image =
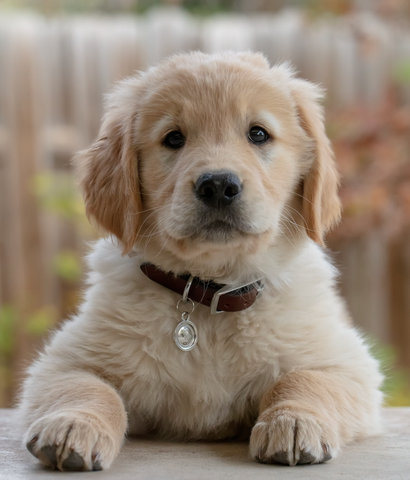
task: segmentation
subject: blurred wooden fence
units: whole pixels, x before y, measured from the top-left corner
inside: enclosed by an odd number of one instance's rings
[[[321,20],[311,24],[299,13],[290,11],[279,14],[247,18],[240,16],[222,16],[198,20],[176,9],[154,11],[143,18],[79,18],[47,19],[31,15],[0,15],[0,305],[15,305],[20,319],[10,360],[16,380],[37,344],[23,326],[27,311],[36,311],[46,305],[53,305],[61,315],[65,314],[63,306],[65,283],[53,274],[53,260],[58,252],[67,248],[84,250],[81,236],[70,221],[49,214],[40,207],[32,192],[33,176],[42,171],[69,172],[72,153],[89,144],[96,135],[102,112],[102,96],[115,81],[153,64],[171,53],[200,49],[209,53],[223,49],[263,51],[271,62],[292,60],[302,76],[322,84],[328,89],[328,106],[345,106],[361,101],[373,104],[380,101],[389,85],[391,73],[401,61],[410,59],[410,33],[371,16]],[[342,287],[357,323],[384,341],[397,340],[403,350],[410,347],[410,328],[405,326],[410,308],[402,310],[406,301],[394,286],[409,286],[410,272],[408,245],[391,246],[383,236],[372,233],[367,237],[336,246],[343,272]],[[12,401],[10,383],[6,378],[0,386],[0,405]],[[410,102],[410,91],[404,87],[399,92],[403,102]],[[391,257],[399,266],[393,272]]]

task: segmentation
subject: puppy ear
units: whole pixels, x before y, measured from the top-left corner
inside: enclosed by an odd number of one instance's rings
[[[246,51],[244,52],[240,52],[236,54],[237,58],[238,58],[242,61],[250,64],[255,67],[257,67],[266,70],[270,68],[269,62],[265,56],[265,55],[261,53],[257,53],[250,51]]]
[[[312,161],[309,169],[303,180],[303,204],[302,211],[308,236],[318,244],[324,245],[324,234],[339,221],[341,214],[341,204],[338,195],[339,178],[330,142],[325,133],[323,111],[319,102],[323,99],[323,93],[319,87],[309,82],[298,79],[291,79],[292,91],[295,102],[300,124],[312,141]]]
[[[123,248],[123,254],[129,253],[137,239],[141,206],[140,190],[138,178],[137,161],[137,154],[132,145],[132,119],[118,111],[108,111],[104,118],[98,138],[90,149],[79,152],[74,159],[85,202],[87,215],[90,220],[94,218],[98,225],[117,237],[121,241]]]

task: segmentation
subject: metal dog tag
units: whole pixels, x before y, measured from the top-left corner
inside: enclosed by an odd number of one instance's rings
[[[182,312],[182,320],[175,329],[174,334],[174,341],[178,348],[184,351],[188,351],[192,350],[195,346],[197,342],[197,329],[194,323],[189,320],[189,314],[186,312]]]
[[[188,280],[184,290],[182,298],[178,302],[176,306],[178,312],[181,313],[181,321],[174,330],[174,341],[178,348],[183,351],[190,351],[196,346],[198,334],[196,326],[190,319],[190,314],[195,310],[195,304],[188,296],[191,285],[194,278],[191,274]]]

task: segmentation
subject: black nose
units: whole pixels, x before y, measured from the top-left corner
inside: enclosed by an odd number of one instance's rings
[[[197,197],[207,205],[218,208],[224,207],[229,205],[240,196],[241,190],[242,189],[240,181],[237,175],[233,173],[228,172],[226,173],[203,173],[198,179],[195,186],[195,190]]]

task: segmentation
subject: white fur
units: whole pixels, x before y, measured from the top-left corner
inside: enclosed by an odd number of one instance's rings
[[[129,433],[145,433],[146,421],[159,427],[160,433],[180,437],[200,438],[229,421],[246,416],[251,403],[257,411],[261,397],[279,376],[296,369],[329,369],[353,381],[352,388],[369,390],[372,397],[360,433],[364,435],[377,432],[379,427],[378,411],[382,398],[378,390],[381,380],[376,361],[369,356],[368,349],[356,329],[350,327],[343,302],[335,292],[335,270],[319,247],[308,239],[279,279],[274,269],[266,273],[266,289],[251,309],[235,314],[210,315],[208,307],[198,305],[191,317],[198,329],[198,346],[189,353],[180,351],[173,342],[173,332],[181,317],[175,307],[180,296],[150,280],[138,269],[144,258],[123,256],[115,243],[108,240],[99,240],[88,258],[90,273],[85,300],[78,315],[66,323],[54,336],[44,355],[29,370],[30,375],[35,376],[38,387],[49,383],[51,374],[57,376],[71,370],[81,369],[86,365],[103,370],[106,377],[115,376],[120,381],[118,390],[130,418]],[[22,407],[29,404],[31,398],[26,398]]]

